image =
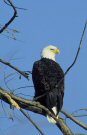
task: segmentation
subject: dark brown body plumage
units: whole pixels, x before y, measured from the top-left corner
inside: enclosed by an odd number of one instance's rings
[[[50,109],[54,107],[55,105],[57,109],[57,115],[61,109],[63,104],[64,90],[64,79],[62,80],[60,84],[59,85],[60,80],[64,77],[64,73],[59,64],[52,60],[46,58],[42,58],[41,60],[35,62],[33,66],[32,75],[32,77],[34,85],[35,91],[35,96],[33,97],[37,97],[42,95],[47,92],[48,92],[45,96],[38,99],[36,100],[38,101],[43,105],[49,109],[52,110]]]

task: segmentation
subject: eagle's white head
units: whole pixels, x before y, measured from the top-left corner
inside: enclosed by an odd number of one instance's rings
[[[46,47],[42,50],[41,56],[42,58],[46,58],[51,59],[55,61],[55,57],[57,53],[58,55],[60,52],[59,48],[56,47],[52,45],[50,45]]]

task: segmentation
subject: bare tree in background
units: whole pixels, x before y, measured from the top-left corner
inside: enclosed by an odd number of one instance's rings
[[[70,114],[63,110],[61,110],[61,113],[66,117],[64,118],[59,117],[59,119],[57,120],[55,115],[49,111],[46,107],[43,106],[38,102],[33,101],[33,100],[34,99],[30,100],[26,98],[23,98],[16,95],[11,91],[10,93],[8,90],[1,87],[0,88],[0,97],[1,101],[3,101],[8,104],[9,104],[10,109],[14,109],[15,108],[19,110],[33,125],[39,132],[41,135],[45,135],[38,125],[33,121],[29,115],[29,114],[26,113],[26,109],[27,111],[31,111],[35,113],[39,113],[38,114],[46,116],[47,114],[54,118],[58,124],[54,125],[58,127],[58,131],[61,130],[61,132],[65,135],[82,135],[79,133],[74,133],[67,124],[65,119],[69,119],[76,124],[85,130],[87,130],[87,125],[86,125],[77,119],[77,117],[84,117],[84,115],[82,115],[82,116],[78,114],[79,115]],[[19,9],[26,10],[23,8],[21,8],[14,6],[14,4],[12,0],[3,0],[4,4],[6,4],[11,8],[13,9],[13,16],[3,25],[1,25],[0,30],[1,35],[4,31],[9,31],[9,27],[12,22],[13,24],[13,22],[17,16],[17,10]],[[12,69],[18,73],[19,73],[19,77],[23,76],[24,77],[28,80],[29,80],[29,75],[32,74],[31,71],[25,72],[26,71],[21,71],[21,70],[14,66],[10,63],[9,62],[2,59],[0,59],[0,63],[5,64],[3,65],[7,66]],[[82,44],[83,39],[87,24],[87,21],[86,21],[81,38],[77,52],[76,56],[73,62],[66,71],[64,76],[65,78],[67,74],[74,65],[76,61],[80,51]],[[17,32],[19,32],[15,29],[12,29],[14,33]],[[81,109],[78,111],[85,110],[87,111],[87,108],[83,109]],[[8,77],[12,75],[10,74],[9,74]],[[11,38],[15,39],[15,37],[13,37]],[[63,80],[59,81],[61,82]],[[20,90],[22,88],[21,86]],[[60,82],[59,84],[60,86]]]

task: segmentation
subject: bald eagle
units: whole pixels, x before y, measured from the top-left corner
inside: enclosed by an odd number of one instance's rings
[[[32,73],[32,78],[34,85],[35,90],[35,94],[34,98],[38,99],[36,101],[40,102],[43,105],[48,108],[51,112],[55,114],[58,119],[58,115],[61,109],[63,104],[64,90],[64,81],[63,76],[64,78],[64,73],[62,69],[58,63],[56,62],[55,58],[56,54],[59,54],[60,52],[60,51],[57,47],[50,45],[46,47],[42,50],[41,55],[41,59],[35,62],[33,66]],[[52,123],[56,123],[56,122],[53,118],[48,115],[47,116],[48,121]],[[61,79],[62,79],[61,83],[60,81]],[[60,84],[58,83],[60,82]]]

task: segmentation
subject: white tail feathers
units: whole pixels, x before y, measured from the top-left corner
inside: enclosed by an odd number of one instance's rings
[[[47,120],[51,123],[56,124],[56,122],[51,116],[47,115]],[[58,114],[56,118],[58,119]]]
[[[47,118],[50,123],[56,124],[56,122],[51,116],[47,115]],[[56,117],[58,120],[57,109],[56,107],[53,107],[52,110],[53,111],[56,116],[57,114],[57,117]]]

